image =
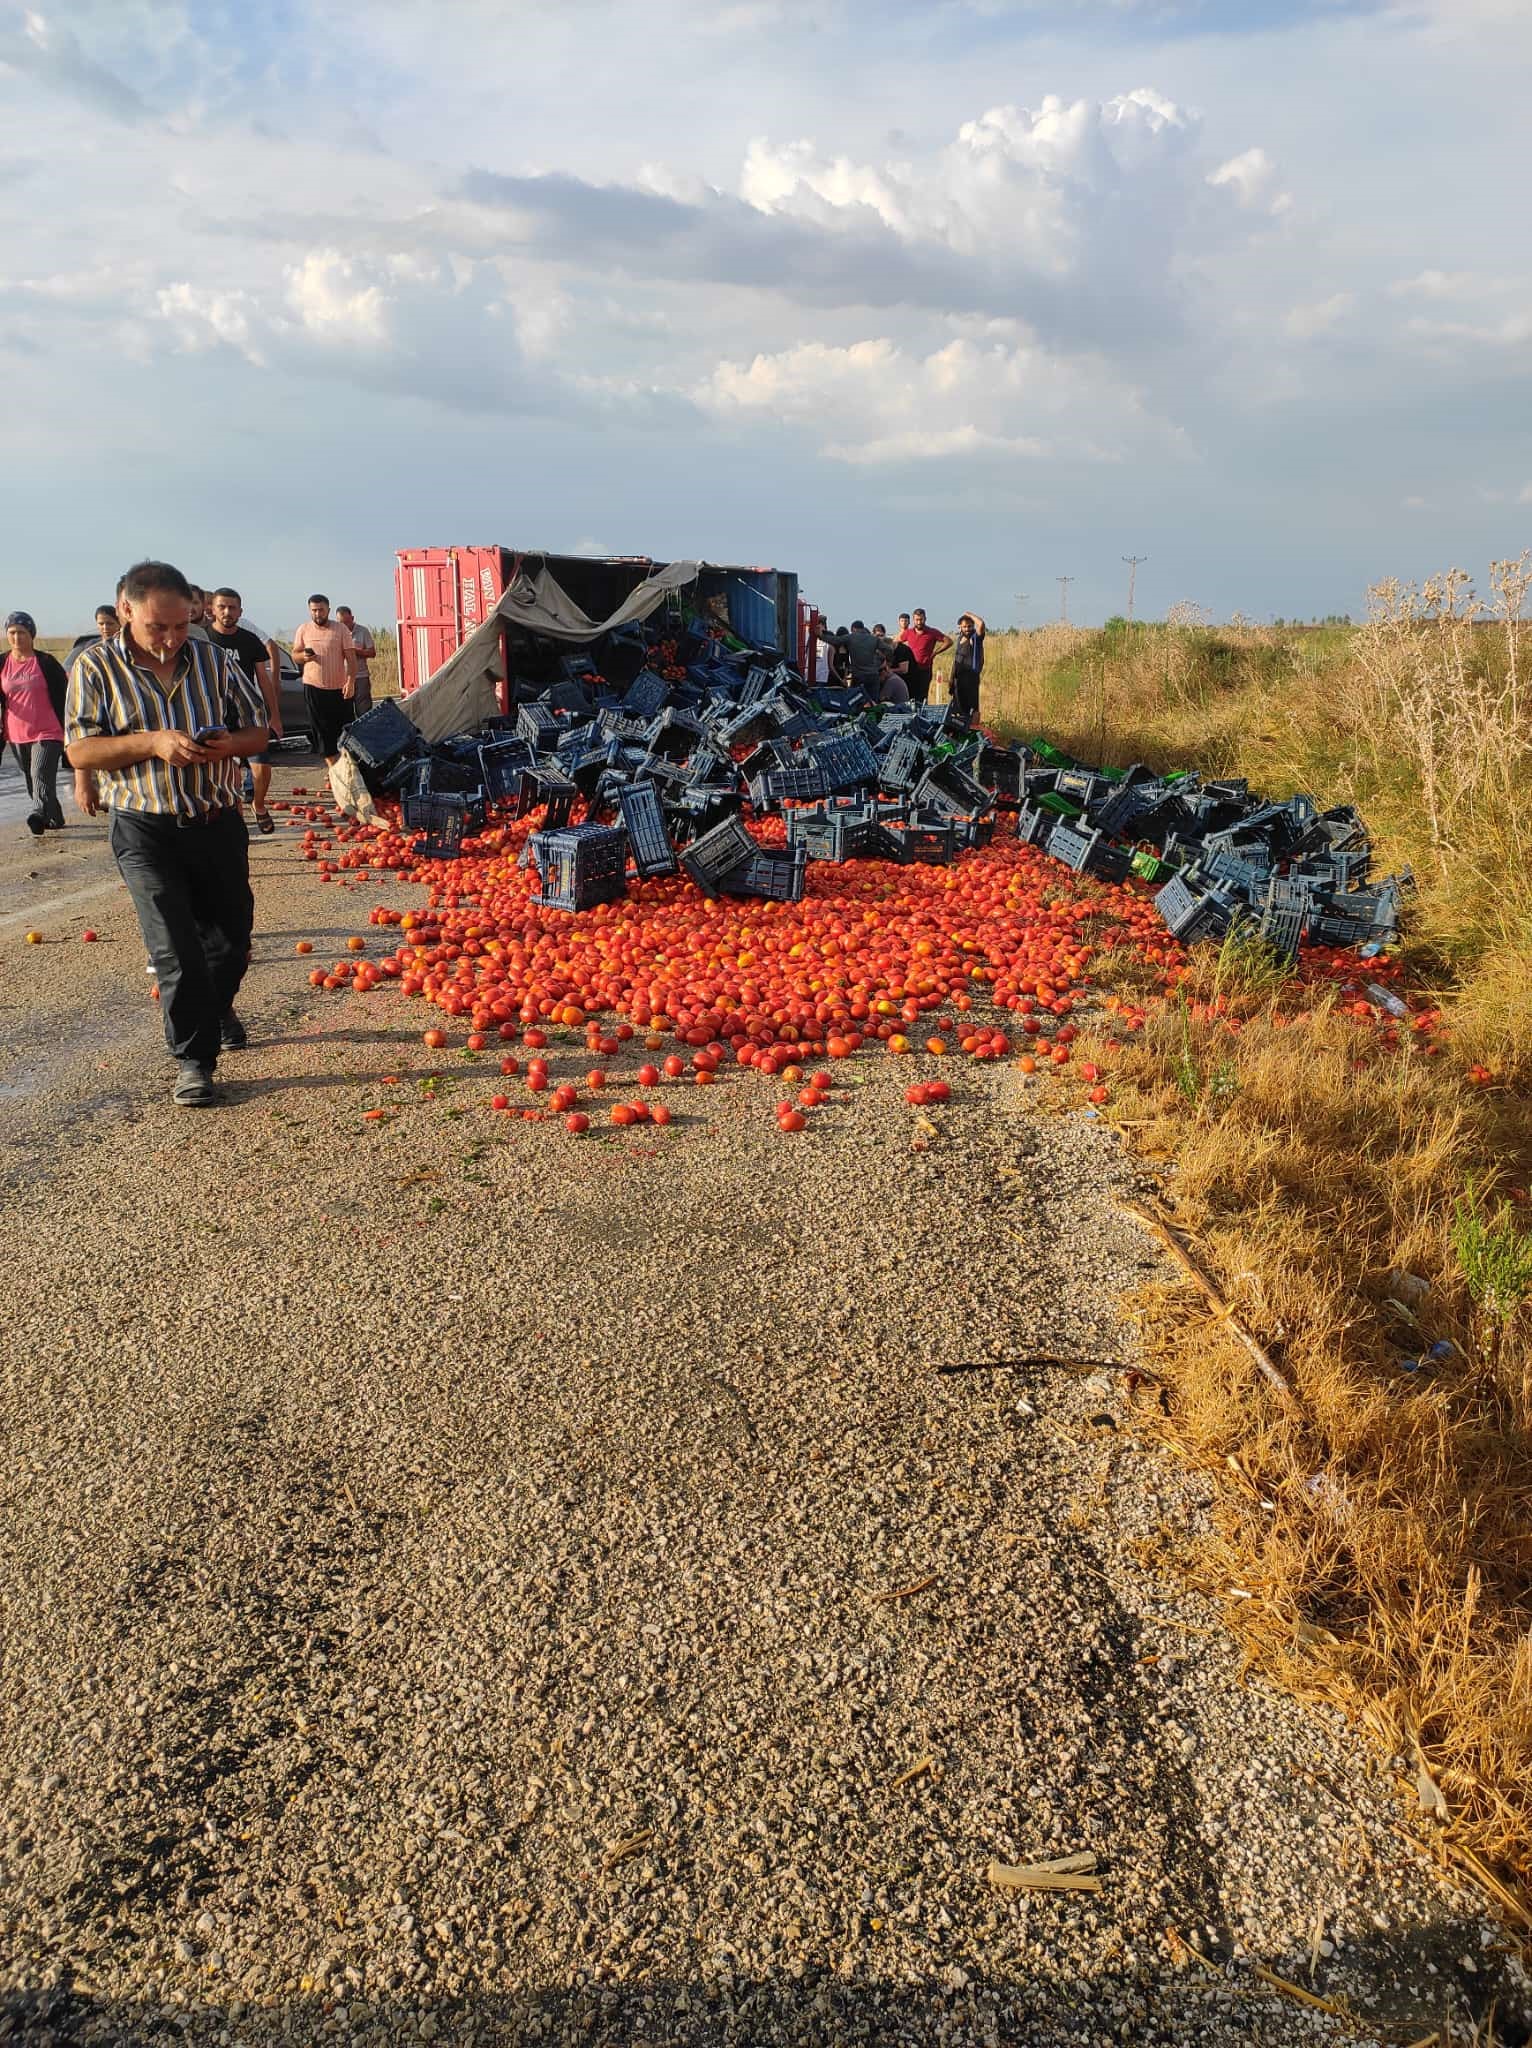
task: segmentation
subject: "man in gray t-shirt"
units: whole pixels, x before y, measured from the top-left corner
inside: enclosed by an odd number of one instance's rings
[[[847,641],[850,682],[867,690],[875,695],[879,684],[880,658],[877,640],[860,619],[853,621]]]
[[[372,706],[369,661],[376,656],[376,644],[369,630],[356,624],[352,610],[348,605],[337,606],[337,617],[351,633],[356,657],[354,706],[357,717]]]

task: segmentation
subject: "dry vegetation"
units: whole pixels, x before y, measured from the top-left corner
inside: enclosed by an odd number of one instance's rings
[[[1217,1551],[1184,1562],[1225,1598],[1230,1622],[1284,1683],[1334,1699],[1373,1730],[1397,1766],[1416,1832],[1479,1871],[1527,1933],[1532,1924],[1532,1221],[1513,1194],[1532,1178],[1532,768],[1522,564],[1496,565],[1494,617],[1480,618],[1464,577],[1377,591],[1371,619],[1357,630],[1051,629],[993,644],[985,716],[1015,731],[1039,731],[1088,759],[1199,766],[1244,775],[1273,796],[1302,788],[1361,807],[1388,863],[1413,862],[1422,888],[1406,959],[1412,981],[1444,1002],[1448,1029],[1436,1058],[1414,1032],[1390,1052],[1327,996],[1279,989],[1259,959],[1211,952],[1141,1040],[1109,1052],[1116,1115],[1139,1147],[1174,1164],[1166,1184],[1176,1224],[1191,1234],[1238,1319],[1275,1357],[1295,1398],[1274,1394],[1190,1285],[1157,1287],[1140,1304],[1179,1443],[1227,1477]],[[1470,1085],[1470,1058],[1492,1065],[1499,1085]]]

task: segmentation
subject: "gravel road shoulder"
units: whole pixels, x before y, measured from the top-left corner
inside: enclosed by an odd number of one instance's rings
[[[672,1130],[583,1141],[490,1114],[496,1061],[434,1063],[397,996],[315,998],[292,944],[362,929],[375,892],[319,885],[286,831],[254,848],[261,930],[226,1111],[173,1112],[125,896],[114,894],[99,832],[86,829],[33,881],[25,848],[0,867],[0,915],[100,885],[51,924],[77,934],[87,910],[102,942],[24,949],[0,926],[0,1159],[11,1253],[0,1428],[0,2040],[90,2042],[1066,2043],[1296,2043],[1337,2038],[1335,2022],[1260,1983],[1257,1966],[1370,2017],[1355,2039],[1413,2038],[1488,2010],[1526,2021],[1526,1984],[1479,1907],[1401,1842],[1392,1796],[1348,1731],[1246,1679],[1213,1611],[1139,1562],[1144,1540],[1202,1526],[1208,1482],[1132,1434],[1118,1298],[1150,1269],[1143,1236],[1116,1209],[1139,1175],[1100,1126],[1037,1115],[1013,1072],[968,1075],[922,1154],[894,1072],[872,1068],[797,1141],[780,1136],[758,1079],[675,1092]],[[987,1880],[989,1864],[1095,1852],[1099,1891],[1016,1895]]]

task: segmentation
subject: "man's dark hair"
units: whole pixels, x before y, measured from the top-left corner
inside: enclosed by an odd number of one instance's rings
[[[184,599],[190,604],[193,596],[193,588],[181,572],[172,565],[161,561],[147,560],[135,564],[124,574],[118,592],[133,602],[140,602],[153,592],[164,592]]]
[[[340,604],[333,608],[339,613],[350,613],[354,616],[353,608],[348,605]]]
[[[865,622],[859,619],[853,619],[851,631],[865,632]]]
[[[229,599],[242,605],[242,599],[239,592],[231,587],[223,586],[210,593],[211,597]]]
[[[322,603],[328,605],[330,601],[326,595],[322,593],[314,593],[309,596],[307,602],[311,605],[315,603]]]
[[[886,635],[886,626],[880,622],[874,624],[873,631],[875,635],[881,637]]]
[[[116,607],[114,603],[102,603],[95,608],[94,616],[98,618],[106,614],[116,619]]]
[[[898,614],[898,617],[902,620],[908,621],[912,615],[909,612]]]

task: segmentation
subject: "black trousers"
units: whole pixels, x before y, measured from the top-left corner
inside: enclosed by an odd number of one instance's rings
[[[915,663],[911,666],[907,680],[911,702],[923,704],[928,701],[932,678],[932,669],[930,664]]]
[[[355,701],[345,697],[340,690],[320,689],[305,684],[304,694],[320,752],[327,760],[338,756],[340,735],[355,716]]]
[[[968,667],[954,666],[951,679],[951,693],[955,708],[965,724],[972,726],[978,718],[980,695],[980,677],[978,672]]]
[[[247,828],[238,806],[227,807],[185,824],[170,817],[112,810],[109,843],[133,901],[144,942],[158,980],[166,1041],[172,1055],[211,1067],[218,1061],[221,1020],[231,1008],[245,972],[253,927],[254,903],[249,878]]]
[[[59,768],[63,755],[63,741],[41,740],[33,742],[12,742],[12,752],[21,768],[31,804],[31,815],[40,819],[46,825],[62,827],[65,822],[56,787]]]

